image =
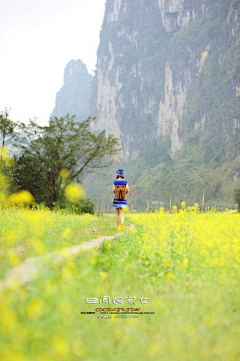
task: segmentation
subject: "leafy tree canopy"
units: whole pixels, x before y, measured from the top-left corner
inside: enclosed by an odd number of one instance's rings
[[[8,111],[6,107],[5,111],[2,111],[0,114],[0,145],[2,148],[9,144],[13,139],[14,137],[14,130],[16,126],[16,123],[15,123],[8,118],[9,114],[9,109]]]
[[[82,122],[75,121],[75,116],[71,116],[67,115],[60,118],[54,117],[50,119],[48,126],[39,126],[34,121],[30,121],[28,125],[23,124],[19,125],[20,130],[18,137],[17,144],[21,151],[20,155],[16,157],[15,180],[22,188],[30,191],[34,196],[37,202],[44,202],[51,207],[58,200],[61,193],[61,184],[60,171],[66,168],[70,173],[70,179],[81,182],[85,172],[90,172],[96,169],[107,167],[111,164],[113,157],[119,150],[119,140],[112,135],[106,136],[105,131],[96,134],[90,131],[90,123],[96,119],[90,117]]]

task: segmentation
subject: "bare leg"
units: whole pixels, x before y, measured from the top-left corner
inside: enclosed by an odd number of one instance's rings
[[[119,208],[116,208],[116,221],[118,228],[119,226]]]
[[[121,222],[122,226],[124,223],[124,208],[120,208],[120,212]]]

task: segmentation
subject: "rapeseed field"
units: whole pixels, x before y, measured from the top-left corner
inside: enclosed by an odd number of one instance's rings
[[[170,214],[161,209],[158,213],[126,214],[126,222],[133,225],[114,241],[104,241],[103,250],[96,248],[88,252],[83,252],[76,257],[67,257],[62,264],[52,264],[47,262],[36,280],[25,285],[15,284],[10,287],[0,289],[0,302],[1,306],[0,327],[1,361],[79,360],[88,361],[124,360],[199,361],[240,361],[239,335],[240,331],[240,238],[240,214],[229,214],[211,210],[201,214],[196,206],[189,208],[185,207]],[[3,280],[6,275],[6,271],[22,262],[26,257],[41,254],[78,243],[81,230],[91,230],[93,223],[110,225],[100,229],[100,233],[106,234],[106,227],[110,234],[115,226],[115,218],[111,215],[99,218],[87,215],[79,216],[47,211],[12,208],[1,212],[0,255],[4,271],[0,272]],[[139,313],[101,313],[103,309],[130,308],[139,309]],[[21,246],[26,247],[20,256],[16,249]]]

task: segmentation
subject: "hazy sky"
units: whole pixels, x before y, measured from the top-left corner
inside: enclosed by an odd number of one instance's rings
[[[89,71],[93,74],[96,62],[96,54],[99,42],[99,36],[104,14],[105,0],[0,0],[0,112],[6,107],[11,109],[9,118],[16,121],[28,122],[29,119],[37,118],[39,124],[46,124],[55,105],[56,94],[63,84],[63,77],[66,64],[72,59],[80,59],[86,64]]]

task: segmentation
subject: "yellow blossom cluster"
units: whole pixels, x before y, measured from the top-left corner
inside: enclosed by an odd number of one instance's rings
[[[128,215],[131,219],[142,227],[141,236],[138,241],[138,246],[140,249],[140,258],[142,262],[151,272],[156,277],[165,275],[170,280],[178,276],[183,272],[186,274],[190,266],[201,274],[204,279],[216,274],[219,280],[227,283],[232,274],[237,272],[240,277],[240,223],[238,214],[216,213],[215,210],[204,213],[197,213],[198,205],[196,204],[190,208],[184,204],[179,212],[175,211],[174,214],[164,213],[161,209],[159,213]]]
[[[89,252],[79,254],[75,257],[69,256],[64,250],[65,259],[60,263],[48,260],[45,253],[85,241],[96,235],[96,228],[107,222],[115,224],[115,217],[109,215],[101,217],[69,215],[63,212],[52,212],[46,209],[35,210],[14,208],[3,209],[0,214],[0,278],[4,279],[8,270],[13,269],[23,261],[22,251],[26,258],[41,255],[44,260],[44,266],[37,279],[28,284],[13,283],[7,289],[3,288],[0,279],[0,293],[1,315],[0,319],[1,359],[8,361],[77,360],[111,360],[113,355],[117,361],[121,361],[125,353],[128,360],[198,360],[202,361],[223,360],[239,360],[239,327],[240,229],[239,214],[220,213],[215,210],[204,213],[197,211],[197,205],[190,207],[182,205],[180,210],[169,214],[162,208],[156,213],[126,214],[126,222],[133,224],[122,236],[114,241],[105,241],[103,249],[97,247]],[[140,314],[136,317],[98,319],[99,314],[84,314],[88,312],[95,312],[96,307],[117,307],[112,304],[86,304],[85,299],[95,297],[99,299],[103,296],[132,296],[149,298],[146,305],[137,300],[135,306],[140,307],[142,312],[154,311],[154,314]],[[123,307],[130,306],[123,302]],[[102,351],[99,345],[104,346]]]
[[[65,189],[65,195],[68,200],[72,203],[76,203],[84,197],[84,190],[82,186],[82,185],[75,183],[71,182],[73,183],[68,184]]]

